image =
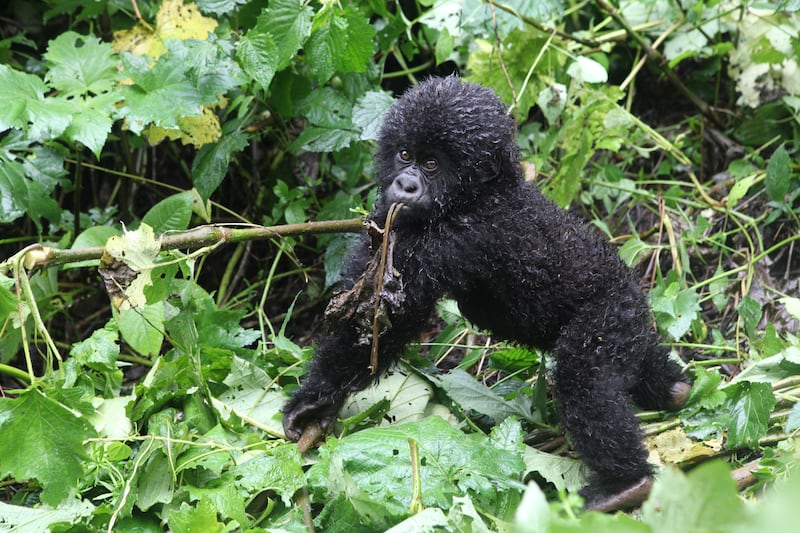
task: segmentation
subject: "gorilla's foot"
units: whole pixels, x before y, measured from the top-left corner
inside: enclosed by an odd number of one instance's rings
[[[670,397],[666,404],[666,408],[672,411],[676,411],[682,408],[687,401],[692,387],[691,384],[681,381],[676,381],[672,386],[670,390]]]

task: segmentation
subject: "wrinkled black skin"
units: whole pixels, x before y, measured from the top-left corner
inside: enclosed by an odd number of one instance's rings
[[[515,124],[492,91],[451,78],[433,78],[408,91],[390,108],[381,131],[376,159],[380,193],[370,219],[381,226],[393,201],[406,204],[393,225],[397,235],[393,266],[402,274],[406,299],[403,309],[392,316],[392,327],[380,340],[379,375],[400,356],[404,346],[419,336],[437,300],[445,296],[455,298],[467,319],[503,338],[550,351],[556,359],[553,391],[564,427],[593,473],[589,487],[582,492],[589,505],[652,474],[631,401],[646,409],[660,409],[670,406],[673,384],[686,380],[678,364],[669,360],[654,331],[645,294],[613,249],[579,221],[550,202],[530,183],[524,182],[515,137]],[[370,346],[357,346],[355,328],[341,328],[323,337],[306,378],[283,410],[286,436],[297,441],[307,423],[316,419],[325,428],[334,420],[346,394],[367,387],[374,379],[369,370]],[[360,275],[368,258],[366,236],[350,261],[349,284]],[[436,169],[427,169],[430,158],[438,162]]]

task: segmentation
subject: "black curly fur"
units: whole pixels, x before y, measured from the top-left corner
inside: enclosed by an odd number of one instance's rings
[[[674,383],[687,380],[660,344],[653,328],[645,295],[613,249],[575,218],[558,208],[522,177],[514,123],[493,91],[452,78],[430,79],[404,94],[389,110],[381,132],[376,159],[380,192],[371,220],[382,226],[391,200],[386,198],[397,173],[395,159],[399,149],[438,156],[443,173],[430,181],[427,205],[413,205],[401,211],[393,227],[397,235],[393,266],[401,273],[406,299],[403,308],[392,317],[392,326],[380,340],[380,371],[399,357],[405,344],[419,336],[437,300],[444,296],[455,298],[467,319],[499,336],[550,351],[556,359],[554,394],[565,429],[593,472],[590,487],[583,492],[589,503],[632,484],[651,473],[631,399],[644,408],[662,408],[672,404]],[[322,339],[305,381],[283,410],[287,437],[296,440],[309,420],[319,420],[326,428],[334,418],[346,394],[370,385],[369,346],[356,346],[356,328],[340,328]],[[366,238],[350,263],[351,282],[362,272],[367,256]]]

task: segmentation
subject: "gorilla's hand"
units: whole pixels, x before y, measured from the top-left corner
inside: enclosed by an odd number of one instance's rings
[[[283,409],[283,426],[286,437],[292,441],[298,441],[302,435],[305,428],[312,422],[318,422],[323,431],[327,431],[330,426],[335,419],[342,403],[341,399],[335,396],[320,396],[300,388]]]

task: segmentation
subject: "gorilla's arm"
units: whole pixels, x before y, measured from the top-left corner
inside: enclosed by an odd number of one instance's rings
[[[354,316],[343,321],[327,318],[329,332],[320,339],[314,359],[302,384],[286,405],[283,412],[283,424],[286,437],[298,441],[308,423],[319,422],[322,429],[326,430],[334,420],[347,394],[367,387],[401,356],[404,346],[419,336],[436,302],[441,295],[431,287],[427,287],[427,277],[417,275],[405,265],[395,265],[402,277],[405,300],[400,309],[396,309],[390,316],[391,324],[378,341],[378,368],[374,373],[370,367],[371,345],[359,341],[361,325],[357,324],[358,317]],[[345,277],[349,289],[363,270],[368,247],[365,241],[355,250],[350,260]]]

